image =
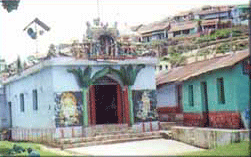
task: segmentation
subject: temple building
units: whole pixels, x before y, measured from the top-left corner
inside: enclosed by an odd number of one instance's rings
[[[86,35],[82,42],[75,41],[71,45],[67,45],[62,44],[59,50],[55,50],[53,45],[47,54],[43,57],[32,59],[37,60],[26,64],[25,67],[15,73],[8,76],[3,82],[3,87],[5,92],[7,108],[8,121],[10,128],[50,128],[85,127],[103,124],[127,124],[130,126],[142,121],[150,121],[158,120],[158,116],[156,111],[155,76],[155,67],[157,59],[153,57],[143,57],[130,53],[123,52],[117,41],[119,34],[116,23],[112,26],[101,24],[97,18],[92,26],[88,21]]]

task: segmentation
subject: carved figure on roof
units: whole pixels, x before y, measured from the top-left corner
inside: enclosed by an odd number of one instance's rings
[[[75,41],[72,43],[72,47],[71,52],[73,53],[73,57],[74,55],[76,59],[80,59],[80,58],[84,59],[87,58],[88,52],[88,50],[83,46],[85,45],[81,45],[77,42],[79,41]]]
[[[89,40],[90,39],[92,38],[92,34],[91,25],[89,21],[85,24],[87,25],[86,36]]]
[[[95,19],[94,18],[93,22],[95,26],[99,26],[100,22],[100,18],[99,17]]]

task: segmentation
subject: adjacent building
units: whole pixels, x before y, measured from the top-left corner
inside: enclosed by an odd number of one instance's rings
[[[173,95],[179,96],[179,90],[173,90],[179,86],[183,86],[180,89],[182,90],[180,98],[181,98],[182,105],[184,120],[184,125],[189,126],[214,127],[215,128],[242,128],[243,126],[241,114],[248,106],[249,96],[248,81],[249,81],[247,72],[245,69],[249,55],[247,50],[233,54],[227,54],[221,57],[218,57],[203,61],[193,63],[180,67],[174,68],[167,72],[161,72],[157,77],[157,91],[165,90],[166,96],[158,96],[158,100],[160,100],[160,104],[157,106],[168,108],[172,106],[178,107],[178,103],[174,100],[175,96]],[[177,104],[177,105],[170,105],[172,104]]]
[[[141,34],[142,38],[142,42],[150,42],[154,40],[155,40],[167,39],[168,37],[168,31],[170,27],[169,22],[163,21],[159,22],[149,23],[151,24],[141,26],[137,31]]]
[[[237,5],[233,8],[232,12],[233,20],[233,24],[236,25],[248,25],[248,17],[249,11],[248,13],[249,8],[248,4],[244,5]]]
[[[168,31],[168,36],[169,38],[180,37],[184,37],[193,35],[197,34],[197,22],[191,21],[185,21],[183,22],[172,22],[170,25],[170,29]]]
[[[218,19],[224,20],[231,19],[232,16],[231,13],[233,6],[206,6],[202,7],[200,11],[197,14],[199,15],[195,17],[197,17],[201,20],[205,20]]]

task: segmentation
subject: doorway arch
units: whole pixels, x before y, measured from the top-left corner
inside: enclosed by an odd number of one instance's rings
[[[120,123],[120,125],[123,121],[123,107],[122,92],[120,83],[117,81],[106,75],[102,77],[97,79],[90,89],[90,96],[89,115],[90,119],[89,123],[92,125],[101,124],[115,124]]]

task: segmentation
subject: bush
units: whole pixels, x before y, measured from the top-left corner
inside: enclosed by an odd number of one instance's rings
[[[231,29],[219,29],[221,30],[216,30],[215,33],[214,33],[211,35],[219,39],[228,38],[229,37],[231,33]]]
[[[233,30],[232,33],[232,37],[238,37],[242,35],[242,31],[238,30]]]

